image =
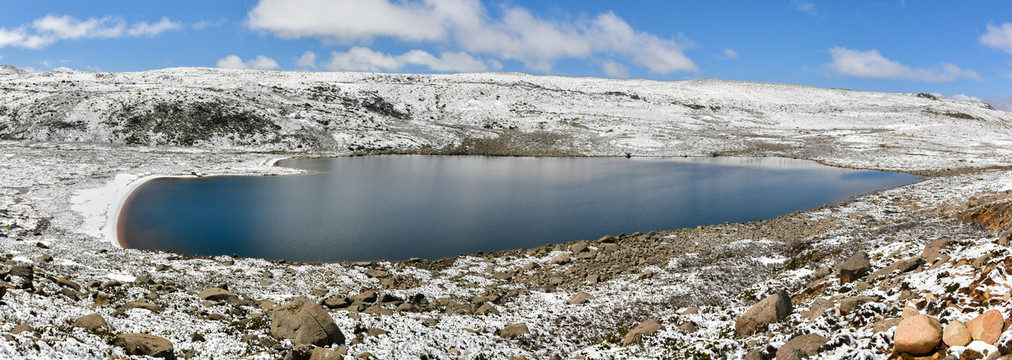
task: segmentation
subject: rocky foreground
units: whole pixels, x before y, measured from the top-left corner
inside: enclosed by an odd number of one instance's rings
[[[144,355],[166,358],[262,359],[411,358],[434,359],[562,358],[777,359],[999,358],[1011,352],[1012,324],[1009,236],[1012,182],[1007,145],[1011,115],[977,103],[938,99],[926,94],[877,94],[781,85],[708,81],[669,83],[531,77],[516,74],[443,76],[327,74],[323,75],[179,69],[135,74],[5,74],[0,99],[0,206],[0,358],[110,359]],[[154,175],[284,175],[298,171],[270,166],[275,159],[293,156],[336,156],[383,151],[470,154],[642,155],[647,156],[739,154],[804,158],[842,166],[915,171],[927,176],[923,182],[861,196],[849,202],[764,221],[604,236],[586,241],[440,259],[309,264],[225,256],[205,257],[117,248],[107,236],[109,209],[131,184]],[[209,114],[218,122],[202,124],[200,114]],[[198,132],[186,138],[175,125]],[[256,135],[242,137],[248,124]]]

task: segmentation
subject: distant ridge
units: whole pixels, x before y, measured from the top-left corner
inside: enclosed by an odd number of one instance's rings
[[[15,75],[26,74],[27,72],[14,66],[10,65],[0,65],[0,75]]]

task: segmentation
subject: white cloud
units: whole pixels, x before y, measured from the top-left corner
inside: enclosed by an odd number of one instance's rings
[[[491,16],[482,2],[475,0],[260,0],[248,14],[247,23],[252,29],[263,30],[285,39],[314,38],[345,43],[368,43],[376,37],[386,37],[407,42],[426,42],[457,48],[465,53],[444,54],[441,58],[458,54],[485,54],[504,60],[519,60],[529,69],[550,72],[555,61],[565,58],[590,59],[599,54],[607,54],[625,58],[656,73],[665,74],[680,71],[697,71],[696,65],[682,53],[689,41],[669,39],[636,30],[614,13],[606,12],[593,17],[581,16],[571,20],[545,19],[520,6],[505,6],[497,19]],[[352,61],[354,56],[370,55],[359,51],[338,59]],[[456,63],[453,68],[475,68],[458,64],[464,58],[443,60]],[[377,65],[383,62],[364,62]],[[497,61],[492,67],[502,65]]]
[[[443,72],[470,72],[487,71],[490,65],[466,53],[441,53],[438,57],[421,50],[413,50],[397,56],[356,46],[345,52],[333,52],[330,59],[321,65],[327,69],[333,71],[366,71],[370,72],[393,71],[398,71],[409,65],[425,66],[434,71]],[[502,66],[497,62],[490,66]]]
[[[215,67],[226,69],[260,69],[267,70],[279,68],[279,64],[274,60],[268,57],[259,54],[256,58],[244,62],[239,56],[233,54],[218,60]]]
[[[152,24],[145,22],[136,23],[129,28],[128,34],[135,37],[140,36],[154,36],[162,33],[168,31],[181,29],[182,25],[180,23],[171,21],[167,17],[163,17],[159,22]]]
[[[198,31],[211,27],[217,27],[221,26],[226,22],[222,19],[217,20],[204,20],[191,24],[191,28]]]
[[[981,36],[978,40],[983,44],[998,49],[1012,55],[1012,23],[1005,23],[1000,26],[987,25],[987,33]]]
[[[311,51],[306,51],[303,55],[296,60],[296,65],[301,68],[306,69],[317,69],[316,61],[317,57],[315,53]]]
[[[928,68],[913,68],[882,56],[879,51],[874,49],[866,51],[854,50],[841,47],[835,47],[829,50],[833,59],[827,66],[832,70],[840,74],[864,78],[905,79],[932,82],[946,82],[955,81],[961,78],[967,78],[981,81],[979,75],[972,70],[962,69],[955,65],[948,63],[941,63],[938,67]]]
[[[601,65],[602,65],[602,69],[607,76],[613,78],[629,78],[629,72],[627,68],[623,65],[617,62],[613,61],[603,61]]]
[[[734,50],[729,48],[724,48],[721,54],[715,54],[714,56],[719,59],[724,60],[728,60],[735,59],[739,58],[739,54]]]
[[[981,99],[963,94],[956,94],[950,97],[951,98],[956,100],[967,101],[973,101],[978,102],[982,101]]]
[[[798,10],[809,14],[810,15],[817,15],[818,11],[815,5],[809,2],[797,0],[792,0],[791,2],[794,8]]]
[[[108,38],[151,36],[157,35],[163,32],[182,28],[179,24],[163,17],[159,22],[152,24],[145,22],[140,22],[129,26],[121,19],[112,17],[80,19],[67,15],[61,16],[47,15],[32,22],[13,29],[0,26],[0,48],[11,46],[32,49],[40,49],[61,40]]]
[[[990,97],[987,102],[996,108],[1001,110],[1008,111],[1012,111],[1012,97]]]
[[[61,67],[63,66],[52,69],[51,71],[56,72],[72,73],[77,71],[68,67]]]

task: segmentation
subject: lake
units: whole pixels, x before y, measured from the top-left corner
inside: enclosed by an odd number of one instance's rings
[[[278,165],[308,170],[308,175],[260,177],[158,178],[141,185],[126,202],[119,218],[119,242],[130,248],[171,250],[178,253],[206,255],[237,254],[241,256],[300,261],[325,261],[432,258],[598,238],[605,235],[673,229],[728,222],[742,222],[773,218],[801,210],[840,203],[853,196],[917,181],[911,174],[851,170],[823,166],[809,161],[761,158],[551,158],[389,155],[319,159],[282,160]]]

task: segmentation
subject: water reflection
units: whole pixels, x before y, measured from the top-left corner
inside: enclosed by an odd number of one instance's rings
[[[121,239],[128,247],[169,250],[196,254],[225,254],[306,261],[429,258],[596,238],[602,235],[679,228],[730,221],[737,222],[771,218],[797,211],[842,202],[851,196],[915,181],[912,175],[831,168],[807,161],[784,159],[698,158],[685,159],[440,157],[436,156],[374,156],[346,158],[283,161],[280,165],[316,171],[314,175],[278,177],[236,177],[193,179],[157,179],[143,186],[130,198],[121,218]]]

